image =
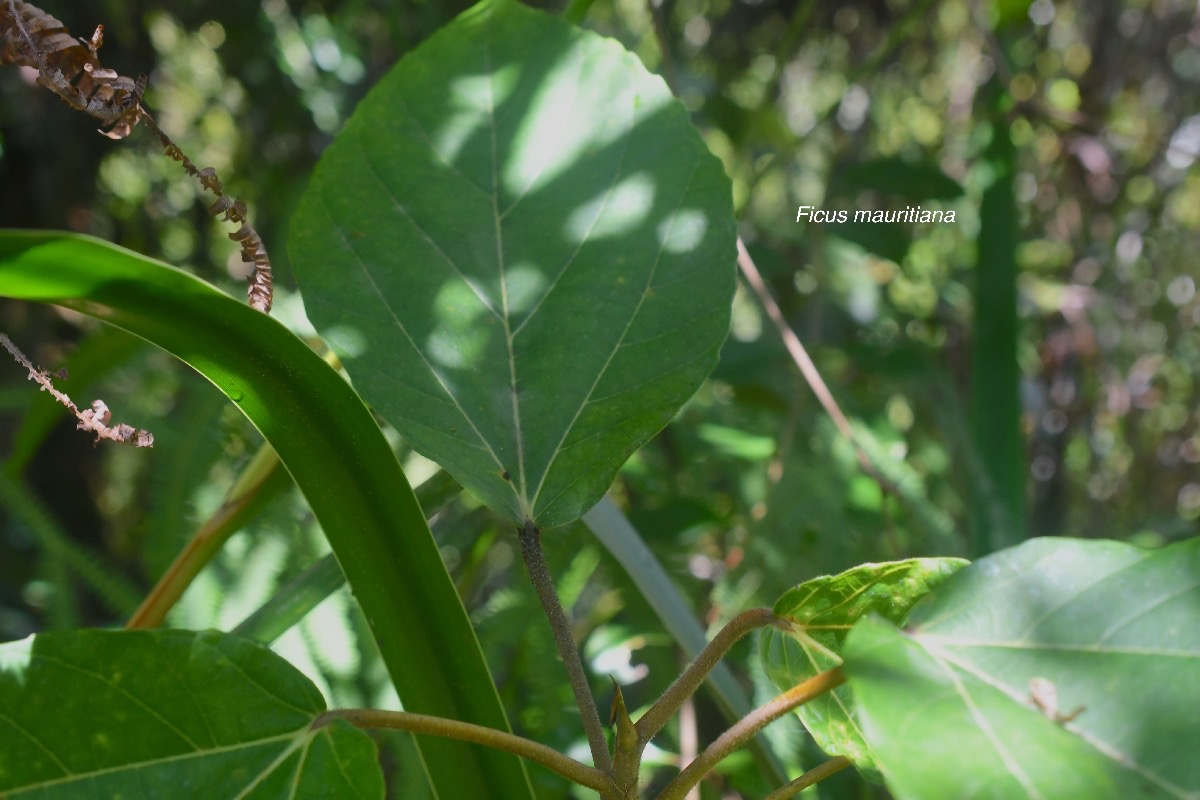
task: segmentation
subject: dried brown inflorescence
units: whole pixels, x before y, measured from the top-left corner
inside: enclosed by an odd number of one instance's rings
[[[0,11],[0,63],[12,63],[37,69],[39,83],[52,91],[71,107],[89,114],[112,128],[104,134],[116,140],[129,135],[143,111],[140,104],[146,83],[145,75],[133,80],[101,66],[96,53],[103,42],[103,26],[98,26],[90,41],[73,38],[60,21],[32,5],[16,0],[8,0]]]
[[[77,428],[95,433],[98,441],[104,439],[137,447],[152,447],[154,442],[154,434],[142,429],[136,429],[127,424],[121,423],[110,425],[111,413],[104,400],[94,400],[89,409],[80,410],[70,398],[54,386],[49,371],[36,368],[5,334],[0,333],[0,343],[28,372],[29,378],[37,383],[76,416],[79,421]]]
[[[71,107],[93,116],[109,128],[100,132],[110,138],[119,139],[128,136],[139,121],[144,121],[156,134],[169,157],[180,162],[185,170],[217,198],[208,211],[240,226],[230,237],[240,245],[242,261],[254,265],[248,280],[249,305],[267,314],[272,305],[272,271],[268,254],[260,236],[247,219],[245,203],[224,194],[221,182],[212,168],[199,169],[159,127],[141,103],[147,80],[143,74],[134,80],[102,67],[97,54],[103,40],[103,26],[98,26],[90,41],[73,38],[61,22],[35,6],[16,0],[0,0],[0,64],[11,63],[36,69],[39,83],[52,91]]]

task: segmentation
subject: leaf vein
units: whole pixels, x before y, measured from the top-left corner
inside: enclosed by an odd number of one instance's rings
[[[538,487],[530,504],[530,508],[535,508],[546,479],[561,451],[563,443],[587,405],[636,319],[645,301],[647,294],[644,289],[615,346],[609,354],[580,405],[576,410],[570,422],[565,428],[539,480]],[[646,280],[647,288],[651,285],[661,262],[665,247],[665,242],[670,240],[669,231],[667,236],[662,237],[663,242],[660,246]],[[695,160],[681,196],[686,196],[687,192],[694,180],[699,167],[699,162]],[[561,496],[560,492],[548,505],[552,505]],[[567,486],[573,485],[581,478],[577,478]],[[670,225],[674,226],[674,216]]]
[[[464,421],[475,434],[482,445],[499,467],[503,469],[503,463],[450,389],[445,380],[419,347],[406,327],[389,304],[386,297],[374,279],[362,258],[334,220],[322,194],[320,203],[331,225],[360,266],[366,279],[391,317],[393,322],[425,366],[437,381]]]
[[[127,699],[130,703],[142,709],[149,715],[155,718],[185,742],[194,750],[200,749],[199,745],[195,742],[181,729],[135,695],[117,685],[110,679],[99,673],[57,658],[43,654],[36,654],[33,659],[57,664],[63,667],[87,676],[109,687],[115,692]]]

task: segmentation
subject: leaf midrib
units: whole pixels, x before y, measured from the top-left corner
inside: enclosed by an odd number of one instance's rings
[[[969,703],[970,693],[965,691],[954,669],[956,668],[1002,693],[1019,704],[1026,705],[1024,697],[975,664],[954,657],[953,653],[936,647],[929,647],[923,637],[917,637],[915,642],[936,661],[939,668],[949,676],[955,685],[955,691],[972,710],[972,716],[975,716],[973,703]],[[1158,787],[1181,799],[1190,797],[1183,789],[1157,773],[1151,771],[1127,754],[1123,753],[1095,735],[1086,728],[1076,723],[1063,723],[1063,727],[1070,725],[1070,733],[1077,736],[1104,757],[1118,765],[1131,770]]]

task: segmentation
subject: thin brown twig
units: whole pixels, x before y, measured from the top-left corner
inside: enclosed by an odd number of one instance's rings
[[[54,386],[49,373],[45,370],[38,369],[32,363],[6,335],[0,333],[0,343],[28,372],[29,378],[39,384],[41,389],[49,393],[79,420],[78,429],[90,431],[96,434],[98,441],[103,439],[137,447],[153,447],[154,437],[150,432],[122,423],[110,426],[111,413],[104,401],[98,399],[92,402],[90,409],[80,410],[70,398]]]
[[[692,788],[722,760],[729,754],[745,743],[760,730],[789,711],[845,683],[845,676],[840,666],[817,675],[789,689],[748,714],[719,737],[669,783],[657,796],[657,800],[682,800]]]
[[[769,608],[756,608],[744,612],[735,617],[720,630],[695,659],[635,724],[641,741],[647,742],[656,735],[687,698],[691,697],[714,667],[733,645],[753,630],[769,625],[780,627],[789,627],[789,623],[776,617]]]
[[[781,337],[790,355],[819,401],[841,433],[854,443],[853,431],[846,417],[824,381],[804,346],[786,321],[778,304],[763,279],[740,236],[737,241],[738,263],[748,284],[758,298]],[[870,466],[866,456],[856,444],[860,459],[866,468]]]
[[[777,302],[767,286],[740,237],[737,241],[738,263],[747,283],[755,294],[777,330],[786,348],[816,397],[839,431],[853,447],[860,465],[864,471],[877,481],[885,493],[896,494],[895,487],[878,470],[861,445],[848,420],[798,337],[788,324]]]
[[[792,797],[799,792],[852,765],[851,761],[843,756],[837,756],[826,761],[768,795],[764,800],[785,800]]]
[[[578,784],[602,792],[610,790],[613,783],[607,773],[576,761],[543,744],[509,733],[469,723],[432,716],[407,712],[370,709],[338,709],[325,712],[316,718],[310,728],[314,730],[327,725],[336,720],[342,720],[360,728],[383,728],[437,736],[478,744],[513,754],[537,763]]]
[[[199,169],[158,125],[149,113],[141,109],[144,122],[158,138],[168,157],[179,162],[186,172],[197,179],[203,188],[212,193],[217,198],[207,211],[215,217],[223,214],[223,220],[239,224],[238,230],[227,235],[241,246],[241,257],[243,262],[253,264],[252,270],[247,279],[249,305],[264,313],[269,313],[273,300],[273,284],[272,269],[268,254],[261,237],[249,221],[246,204],[242,201],[225,195],[223,185],[213,167]]]

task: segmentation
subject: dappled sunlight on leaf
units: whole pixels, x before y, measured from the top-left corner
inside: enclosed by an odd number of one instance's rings
[[[417,449],[440,463],[468,489],[515,521],[550,527],[574,520],[600,498],[629,454],[660,429],[707,375],[727,332],[733,288],[733,219],[726,176],[664,86],[613,43],[512,3],[488,3],[477,7],[405,58],[370,95],[323,158],[291,229],[294,267],[318,331],[358,326],[368,346],[345,364],[358,389]],[[529,132],[546,128],[558,133],[545,143]],[[441,147],[453,127],[454,153]]]

